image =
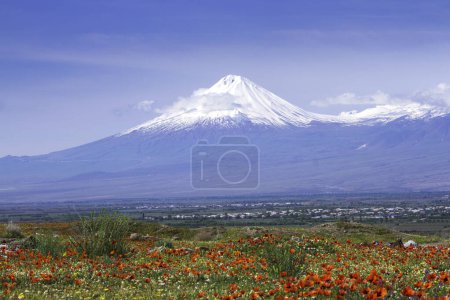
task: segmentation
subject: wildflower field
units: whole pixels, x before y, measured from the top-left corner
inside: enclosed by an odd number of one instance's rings
[[[159,240],[117,241],[106,235],[102,236],[107,252],[102,254],[86,251],[86,239],[69,237],[52,239],[48,236],[34,248],[10,250],[3,248],[0,257],[0,279],[3,297],[13,299],[256,299],[260,298],[275,299],[299,299],[311,297],[318,299],[449,299],[450,291],[450,254],[448,242],[414,248],[390,247],[382,242],[376,245],[311,233],[264,229],[249,236],[227,236],[209,241],[184,240],[166,241]],[[91,230],[105,230],[94,225]],[[93,234],[92,240],[100,236]]]

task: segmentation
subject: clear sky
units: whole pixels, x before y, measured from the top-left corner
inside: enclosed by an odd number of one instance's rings
[[[325,113],[335,113],[345,110],[361,109],[372,104],[383,104],[401,98],[427,95],[444,103],[450,103],[450,1],[381,0],[373,1],[328,1],[190,0],[183,1],[83,0],[27,0],[1,0],[0,5],[0,156],[40,154],[89,142],[124,130],[156,116],[155,109],[164,107],[198,88],[209,86],[226,74],[243,75],[304,109]]]

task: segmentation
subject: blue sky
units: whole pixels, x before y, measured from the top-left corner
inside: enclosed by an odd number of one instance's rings
[[[226,74],[238,74],[247,77],[295,104],[313,112],[331,113],[368,107],[381,94],[386,100],[427,95],[446,98],[440,102],[450,103],[450,2],[446,1],[244,1],[240,0],[214,1],[146,1],[118,0],[92,1],[2,0],[0,8],[0,156],[40,154],[85,143],[119,132],[156,116],[155,109],[167,106],[181,96],[189,96],[194,89],[209,86]]]

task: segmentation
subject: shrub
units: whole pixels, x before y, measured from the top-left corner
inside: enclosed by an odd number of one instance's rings
[[[19,225],[15,224],[11,221],[9,221],[6,227],[6,236],[4,237],[11,238],[22,238],[24,237],[22,233]]]
[[[56,235],[50,235],[36,234],[35,236],[36,244],[35,249],[39,252],[44,255],[50,255],[54,257],[61,257],[67,248],[62,238]]]
[[[260,249],[259,255],[264,258],[265,258],[268,264],[268,269],[269,273],[273,276],[279,276],[280,274],[285,272],[289,276],[297,277],[303,274],[307,267],[304,253],[299,252],[298,249],[293,248],[291,244],[284,241],[272,243],[264,243]],[[290,252],[292,248],[295,252]]]
[[[318,240],[308,240],[303,237],[292,236],[289,240],[287,236],[280,237],[265,233],[264,237],[258,238],[251,238],[245,239],[249,242],[242,242],[237,249],[242,252],[249,252],[265,260],[267,264],[267,270],[270,276],[290,276],[298,278],[306,273],[309,267],[308,263],[307,256],[314,256],[320,253],[335,253],[334,245],[327,245],[327,242]],[[244,238],[239,241],[245,241]]]
[[[79,241],[79,245],[86,254],[91,257],[94,256],[125,254],[127,250],[126,238],[129,233],[130,225],[130,219],[125,215],[118,213],[109,213],[103,210],[101,213],[97,214],[92,213],[89,217],[83,217],[81,220],[81,232]]]

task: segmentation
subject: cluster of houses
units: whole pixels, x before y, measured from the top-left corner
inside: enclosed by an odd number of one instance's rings
[[[301,202],[297,203],[293,202],[263,202],[259,203],[246,203],[242,204],[234,203],[226,204],[195,205],[179,207],[171,205],[166,207],[162,206],[155,207],[147,206],[142,206],[138,207],[142,213],[143,218],[149,220],[169,220],[222,219],[226,220],[241,219],[270,218],[296,218],[304,220],[327,220],[344,219],[359,220],[376,219],[380,220],[387,219],[412,219],[419,222],[423,219],[450,219],[450,205],[414,206],[403,206],[387,207],[380,206],[330,207],[322,206],[324,207],[307,206]]]

